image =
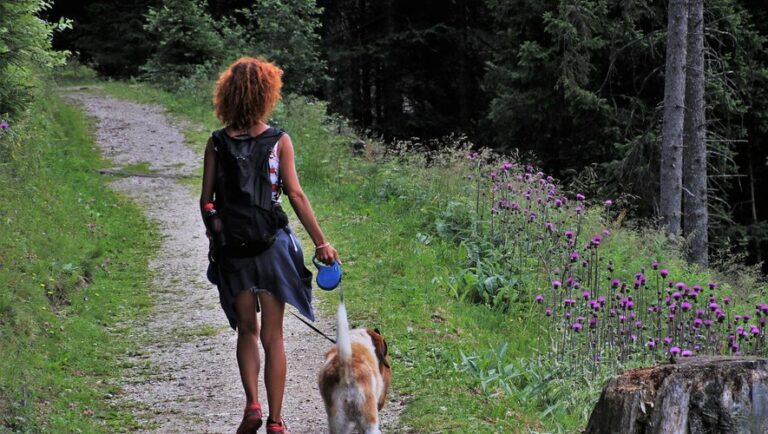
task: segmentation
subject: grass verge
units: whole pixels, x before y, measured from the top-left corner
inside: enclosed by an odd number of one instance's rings
[[[153,230],[138,209],[108,189],[105,178],[97,170],[107,167],[92,142],[90,121],[79,111],[66,103],[50,89],[40,94],[27,119],[5,131],[0,140],[0,192],[4,203],[0,213],[3,235],[0,239],[0,346],[0,430],[30,433],[69,432],[112,432],[131,429],[135,422],[124,403],[117,405],[121,391],[117,385],[118,357],[131,349],[124,324],[149,307],[147,262],[155,246]]]

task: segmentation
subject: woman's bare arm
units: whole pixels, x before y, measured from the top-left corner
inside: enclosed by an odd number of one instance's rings
[[[315,256],[321,261],[328,264],[334,260],[340,263],[338,253],[335,248],[328,243],[318,223],[309,201],[306,195],[301,188],[295,166],[295,155],[293,145],[289,136],[286,134],[281,137],[279,145],[280,171],[283,182],[283,189],[290,201],[291,205],[300,221],[307,231],[316,247]]]

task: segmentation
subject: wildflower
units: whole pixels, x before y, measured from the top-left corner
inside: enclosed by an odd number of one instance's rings
[[[613,205],[613,201],[609,199],[610,200],[606,200],[604,204],[607,207],[609,207]]]
[[[656,345],[655,341],[653,340],[649,340],[646,345],[647,345],[649,349],[654,349]]]
[[[513,166],[511,162],[506,161],[501,165],[501,169],[505,171],[509,171]]]
[[[578,216],[579,213],[580,215],[583,210],[583,209],[581,206],[577,206],[575,209],[575,211]]]
[[[713,323],[713,321],[708,319],[707,319],[703,321],[705,327],[710,328]]]
[[[731,297],[730,296],[726,296],[722,298],[724,299],[723,300],[724,304],[728,305],[730,303],[731,299]]]
[[[552,309],[550,308],[546,308],[545,311],[545,315],[547,316],[551,316],[552,314]]]
[[[679,300],[682,296],[683,295],[679,292],[675,292],[672,294],[672,298],[676,300]]]
[[[710,281],[709,283],[708,281],[708,285],[710,289],[714,289],[717,285],[717,283],[715,282]]]
[[[717,303],[713,302],[710,302],[708,306],[711,312],[712,311],[714,312],[719,309],[717,308],[719,307]]]
[[[588,261],[585,259],[584,258],[581,262],[581,264],[584,268],[585,267],[588,265]]]
[[[555,199],[554,202],[554,204],[556,208],[560,208],[562,205],[562,201],[559,199]]]
[[[609,229],[604,229],[603,231],[603,235],[606,236],[610,236],[611,232]]]
[[[578,201],[582,201],[585,200],[585,196],[583,194],[579,193],[576,194],[576,198]]]
[[[638,321],[640,320],[636,321],[635,322],[634,324],[636,328],[642,328],[643,324],[642,321]]]
[[[591,241],[591,245],[596,247],[599,246],[602,239],[603,238],[599,235],[595,235],[595,236]]]
[[[680,305],[683,311],[687,311],[691,309],[692,306],[691,303],[687,302],[688,301],[683,301]]]
[[[493,181],[494,180],[497,178],[497,173],[496,171],[492,171],[491,173],[490,171],[490,177]]]
[[[669,270],[665,269],[663,269],[659,271],[659,273],[662,278],[666,278],[669,274]]]
[[[597,317],[593,316],[591,316],[589,320],[589,324],[590,328],[595,328],[597,323]]]
[[[544,300],[544,298],[542,294],[537,294],[534,300],[537,303],[542,303]]]
[[[566,238],[570,240],[571,239],[574,237],[574,232],[570,230],[568,230],[564,232]]]
[[[471,152],[466,156],[467,160],[472,161],[473,161],[477,158],[479,154],[476,152]]]
[[[681,350],[679,347],[675,346],[674,346],[669,349],[670,354],[675,355],[676,355],[680,354]]]
[[[679,290],[683,290],[685,287],[685,283],[681,282],[677,282],[675,285],[675,287]]]
[[[582,293],[582,297],[586,300],[588,300],[590,297],[590,292],[588,291],[583,291]]]
[[[0,122],[0,130],[5,130],[9,128],[10,126],[8,122],[4,120]]]
[[[571,325],[571,327],[574,331],[579,332],[582,328],[582,324],[577,322]]]
[[[546,230],[551,233],[553,233],[555,232],[555,228],[554,224],[550,222],[546,222]]]
[[[570,260],[571,262],[575,262],[578,260],[579,256],[578,252],[574,251],[575,252],[572,252],[570,256]]]
[[[693,352],[689,350],[684,350],[681,352],[681,356],[684,357],[691,357],[693,354]]]
[[[617,288],[620,284],[621,283],[619,279],[617,278],[613,278],[611,281],[611,285],[613,288]]]
[[[663,342],[667,345],[671,344],[672,341],[671,337],[668,336],[663,339]]]
[[[656,261],[652,262],[651,266],[653,270],[657,270],[659,265],[660,264]]]
[[[561,287],[562,285],[562,284],[559,280],[555,280],[551,282],[554,289],[557,289]]]
[[[599,296],[597,300],[600,305],[603,306],[605,304],[606,300],[604,296]]]
[[[750,328],[750,333],[756,336],[760,335],[760,330],[757,326],[753,325]]]
[[[637,340],[637,335],[633,334],[630,335],[630,339],[633,343],[634,342]]]
[[[695,327],[699,327],[701,326],[703,322],[702,319],[698,318],[696,318],[693,323]]]

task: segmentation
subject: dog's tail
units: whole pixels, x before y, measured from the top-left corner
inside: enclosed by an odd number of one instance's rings
[[[352,352],[349,328],[347,314],[345,306],[342,301],[339,305],[337,312],[337,324],[336,343],[340,365],[344,368],[348,367],[352,356]],[[345,381],[346,379],[346,372],[342,376]]]

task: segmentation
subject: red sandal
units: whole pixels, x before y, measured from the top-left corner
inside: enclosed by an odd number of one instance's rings
[[[282,418],[277,422],[273,421],[268,418],[267,423],[266,430],[267,428],[267,434],[289,434],[287,428],[283,419]]]
[[[262,412],[261,405],[257,402],[248,404],[245,408],[243,419],[237,431],[237,434],[255,434],[262,425]]]

